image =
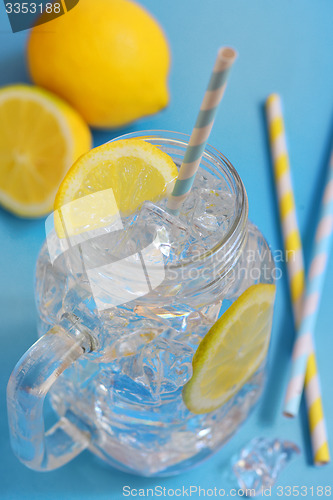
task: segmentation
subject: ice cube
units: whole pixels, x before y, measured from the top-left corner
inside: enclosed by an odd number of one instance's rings
[[[59,312],[61,312],[63,296],[67,281],[65,271],[56,266],[51,264],[48,251],[46,244],[44,244],[37,264],[36,273],[36,300],[40,316],[48,322],[52,321],[57,322]]]
[[[156,205],[150,202],[144,202],[136,220],[136,227],[141,239],[143,236],[145,242],[151,242],[152,237],[158,236],[159,244],[159,248],[162,253],[167,259],[167,261],[172,261],[180,257],[188,245],[189,241],[191,237],[189,229],[186,224],[177,217],[175,217]]]
[[[274,485],[280,472],[295,455],[301,453],[297,445],[289,441],[283,441],[279,439],[270,440],[262,437],[258,437],[253,439],[246,447],[242,449],[238,457],[233,458],[232,468],[237,480],[238,484],[241,489],[254,491],[256,496],[262,494],[263,489],[267,489]]]
[[[229,278],[228,290],[226,296],[227,299],[233,301],[243,293],[249,287],[259,282],[266,283],[271,283],[275,274],[274,269],[275,263],[267,243],[257,227],[248,221],[248,229],[246,245],[241,252],[240,257]]]
[[[175,259],[187,243],[189,235],[187,228],[177,219],[152,203],[146,201],[137,215],[133,217],[125,229],[107,234],[86,243],[82,253],[86,271],[95,303],[100,313],[111,308],[131,301],[144,296],[155,290],[165,280],[165,267],[166,263]]]
[[[142,347],[138,355],[126,358],[122,365],[122,372],[136,382],[144,386],[148,393],[155,401],[167,396],[172,399],[174,398],[174,392],[183,386],[192,375],[192,365],[193,349],[187,345],[173,340],[167,340],[159,337]]]
[[[224,231],[227,232],[230,225],[233,219],[234,215],[236,201],[234,196],[230,192],[213,189],[201,189],[197,192],[201,200],[197,204],[196,209],[193,215],[193,223],[204,236],[220,228]]]

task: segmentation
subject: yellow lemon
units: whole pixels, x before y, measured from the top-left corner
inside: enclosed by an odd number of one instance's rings
[[[77,6],[64,15],[45,24],[34,27],[31,32],[27,48],[28,62],[31,75],[34,82],[56,93],[76,108],[89,124],[95,127],[120,127],[146,115],[156,113],[168,104],[168,92],[166,83],[170,60],[168,45],[165,36],[158,23],[144,8],[129,0],[80,0]]]
[[[170,156],[151,144],[140,139],[124,139],[108,143],[94,149],[82,156],[70,169],[61,184],[55,200],[55,210],[61,209],[62,216],[66,218],[66,229],[72,234],[77,234],[84,230],[96,228],[107,215],[114,215],[116,211],[126,215],[135,211],[145,200],[156,201],[163,197],[171,191],[178,172],[177,168]],[[56,227],[59,236],[64,237],[58,217],[55,219]]]
[[[259,368],[266,355],[269,343],[275,294],[275,285],[269,284],[258,284],[250,287],[243,293],[217,321],[202,340],[192,360],[193,370],[193,376],[183,388],[183,401],[190,411],[197,414],[205,413],[215,410],[229,400]]]
[[[59,98],[42,89],[26,85],[14,85],[0,89],[0,203],[9,210],[20,216],[29,217],[38,217],[46,214],[52,210],[56,193],[63,178],[68,169],[79,156],[89,150],[91,146],[91,136],[89,128],[77,112]]]

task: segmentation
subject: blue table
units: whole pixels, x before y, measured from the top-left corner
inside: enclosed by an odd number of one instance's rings
[[[333,0],[279,0],[232,0],[169,0],[165,2],[141,0],[162,24],[169,38],[173,59],[170,81],[171,101],[169,107],[158,115],[142,121],[121,132],[155,128],[175,130],[190,133],[218,47],[225,44],[235,46],[240,54],[209,142],[223,151],[239,171],[248,192],[251,218],[261,229],[275,251],[282,246],[265,126],[263,104],[267,95],[274,91],[279,92],[283,98],[297,208],[306,256],[308,260],[327,165],[332,134],[333,88],[333,29]],[[44,474],[32,472],[19,463],[10,449],[5,406],[5,389],[11,371],[19,357],[36,340],[36,316],[33,295],[34,264],[44,237],[44,220],[24,221],[0,209],[0,408],[0,499],[21,499],[96,498],[114,500],[124,498],[122,488],[127,485],[133,488],[153,488],[158,485],[171,489],[193,486],[225,488],[227,494],[233,486],[225,474],[231,456],[255,436],[278,437],[295,441],[302,449],[302,454],[279,476],[279,486],[308,486],[308,497],[315,496],[317,486],[332,486],[333,466],[329,465],[318,469],[312,466],[304,401],[300,417],[294,420],[286,420],[281,413],[290,365],[293,331],[284,263],[279,263],[284,277],[278,282],[276,307],[270,355],[268,384],[260,404],[247,423],[219,453],[198,468],[181,476],[164,479],[148,479],[131,476],[105,467],[87,452],[60,470]],[[328,430],[333,439],[332,357],[333,341],[331,311],[332,303],[333,259],[331,259],[316,334],[316,343]],[[0,8],[0,85],[28,80],[23,56],[27,32],[11,34],[2,2]],[[95,146],[119,134],[119,131],[94,132]],[[273,489],[271,497],[278,498],[278,489]],[[200,498],[194,492],[191,498]]]

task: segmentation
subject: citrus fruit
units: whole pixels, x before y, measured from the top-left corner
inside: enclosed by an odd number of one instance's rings
[[[79,231],[81,227],[89,226],[94,214],[89,214],[90,205],[101,215],[106,202],[106,208],[114,213],[116,205],[118,211],[125,215],[132,213],[146,200],[155,201],[163,197],[172,190],[173,182],[177,176],[178,172],[177,168],[170,156],[151,144],[140,139],[124,139],[108,143],[94,149],[82,156],[70,169],[61,184],[55,199],[55,210],[65,207],[74,208],[66,211],[66,225],[72,227],[71,231],[75,233],[75,227]],[[102,193],[111,189],[115,201],[114,205],[107,191],[107,198],[88,196],[94,193]],[[63,236],[58,226],[57,231],[60,237]],[[92,204],[88,198],[94,198]],[[85,197],[81,204],[79,200]]]
[[[80,116],[67,104],[57,97],[46,91],[39,88],[26,85],[14,85],[0,89],[0,203],[9,210],[20,216],[29,217],[36,217],[44,215],[52,210],[56,192],[67,170],[79,156],[91,148],[91,135],[88,127]]]
[[[170,62],[169,50],[165,35],[156,21],[144,8],[130,0],[80,0],[77,6],[65,14],[43,25],[32,28],[27,47],[28,63],[31,75],[34,82],[56,93],[75,107],[89,124],[95,127],[121,127],[143,116],[152,114],[164,108],[168,102],[168,93],[166,81]]]
[[[183,388],[183,400],[188,409],[196,414],[206,413],[215,410],[231,398],[257,370],[265,358],[268,348],[271,328],[275,293],[275,284],[256,284],[248,288],[227,310],[211,328],[201,342],[192,360],[193,370],[193,376]]]

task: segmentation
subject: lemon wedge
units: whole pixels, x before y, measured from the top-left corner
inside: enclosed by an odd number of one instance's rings
[[[275,293],[275,284],[256,284],[248,288],[227,310],[211,328],[201,342],[192,360],[193,370],[192,377],[183,388],[183,400],[188,409],[196,414],[207,413],[216,409],[228,401],[258,369],[264,360],[268,349],[272,322]]]
[[[13,85],[0,89],[0,202],[4,207],[18,215],[25,217],[38,217],[44,215],[52,210],[56,192],[67,170],[79,156],[89,150],[91,146],[91,134],[89,128],[77,112],[66,103],[52,94],[37,87],[25,85]]]

